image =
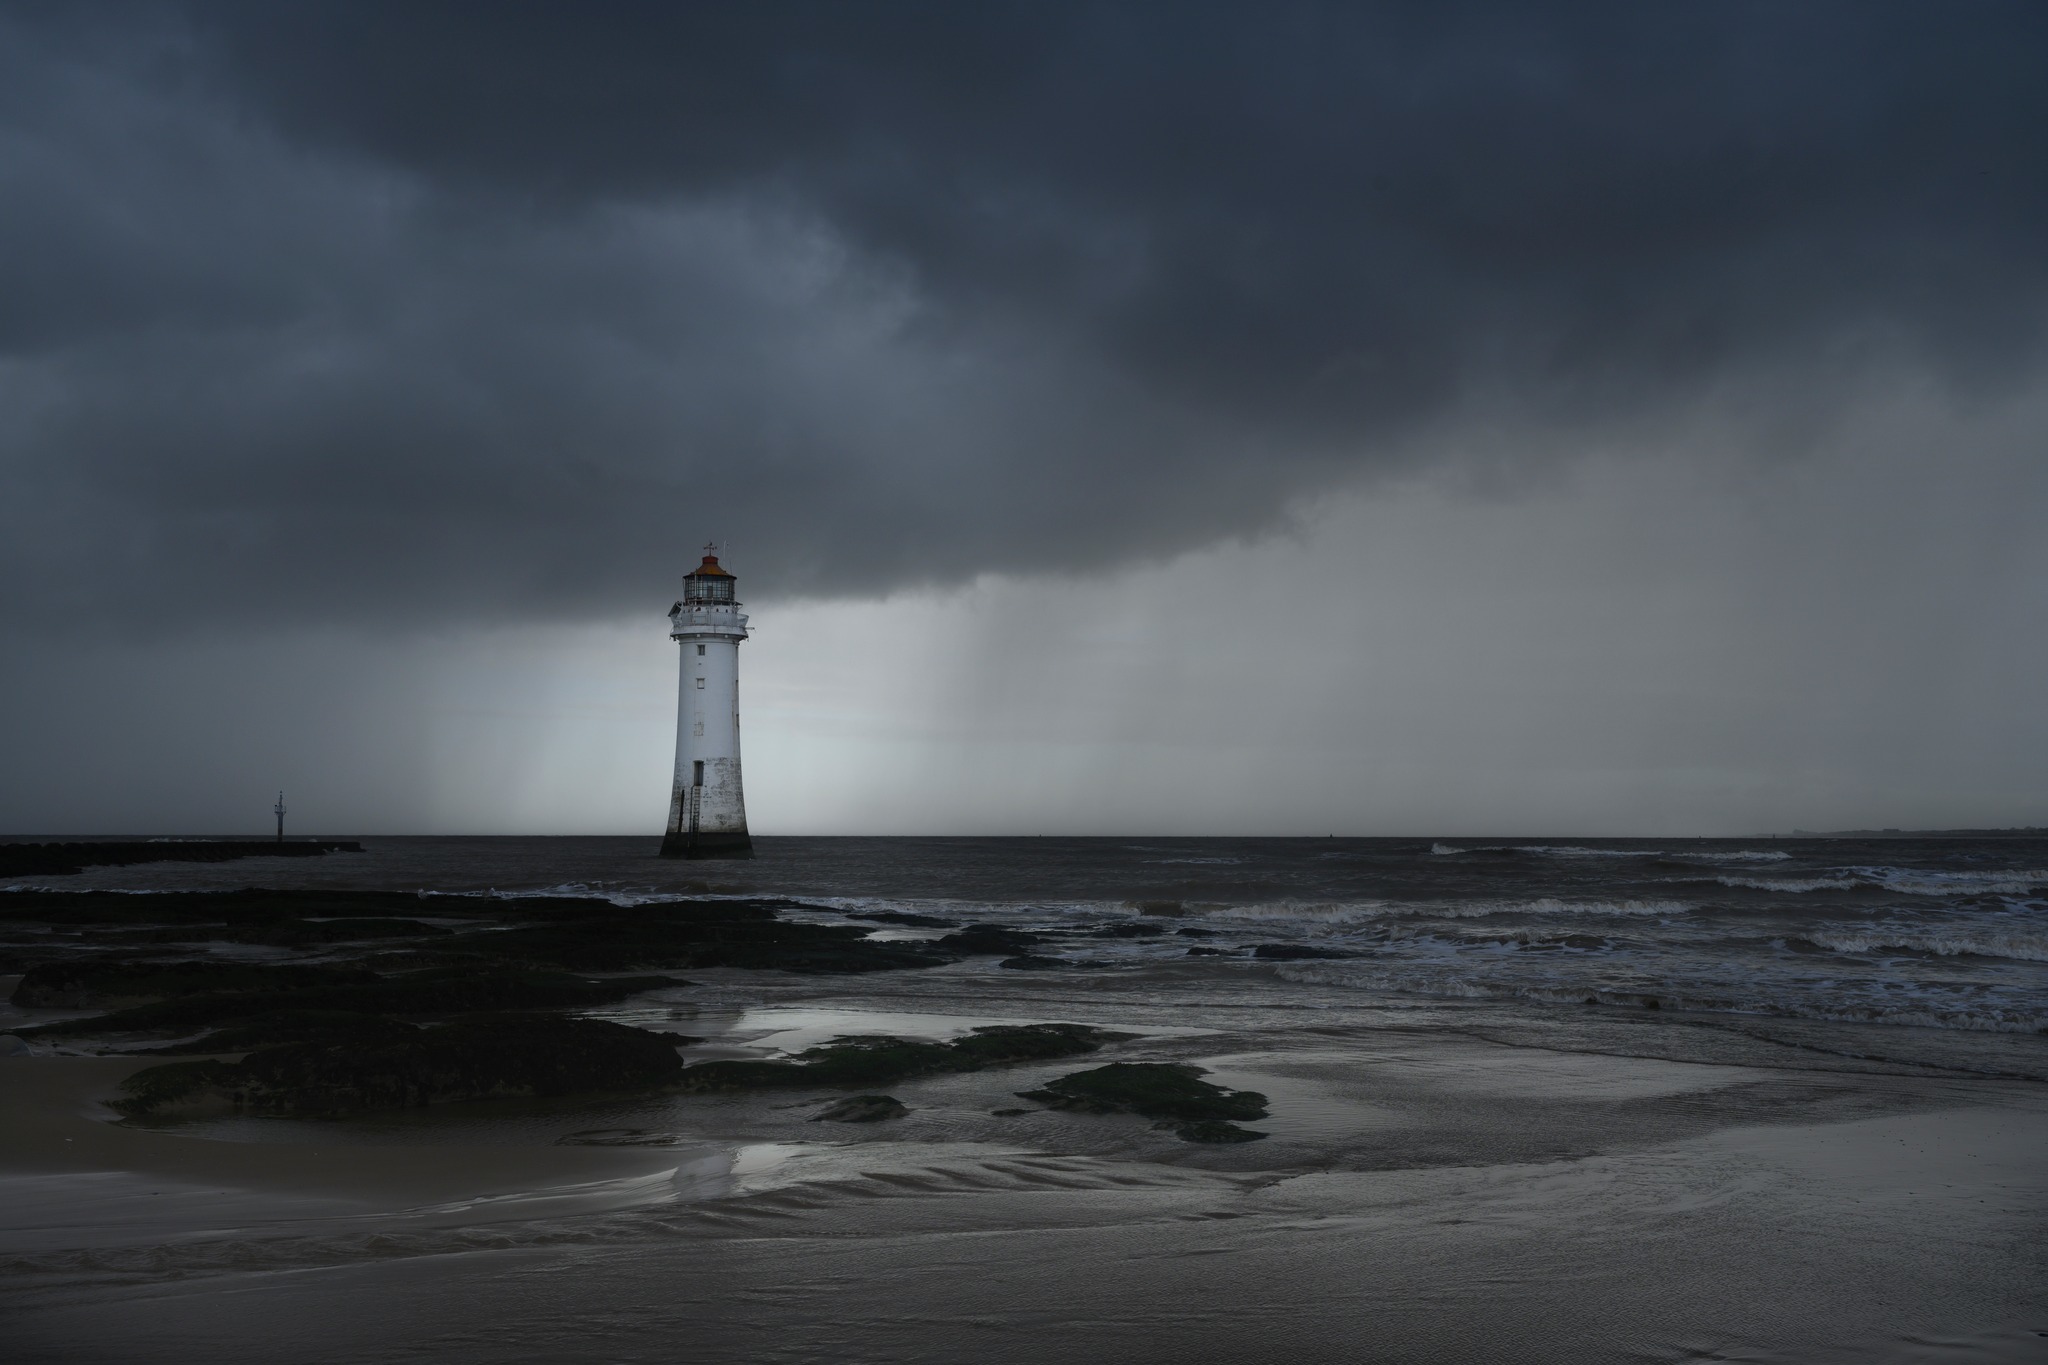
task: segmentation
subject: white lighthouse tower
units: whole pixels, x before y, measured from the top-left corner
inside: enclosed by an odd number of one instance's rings
[[[738,612],[734,579],[708,547],[700,567],[684,577],[684,596],[670,611],[671,637],[680,644],[680,687],[673,791],[661,856],[688,858],[746,858],[752,856],[743,800],[738,703],[737,651],[748,633],[746,616]]]

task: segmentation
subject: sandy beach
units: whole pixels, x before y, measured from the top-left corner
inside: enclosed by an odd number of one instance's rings
[[[1056,986],[952,969],[848,985],[710,972],[686,1027],[722,1055],[773,1054],[846,1032],[957,1034],[984,1018],[1073,1019],[1131,1031],[1128,1056],[1189,1061],[1273,1099],[1266,1141],[1214,1149],[1178,1142],[1131,1115],[993,1114],[1058,1065],[932,1078],[898,1087],[908,1119],[859,1127],[811,1123],[820,1096],[658,1096],[596,1105],[474,1104],[382,1123],[215,1122],[162,1132],[114,1122],[103,1104],[135,1060],[43,1055],[0,1061],[6,1307],[13,1360],[641,1360],[1476,1360],[2026,1361],[2048,1358],[2048,1095],[2035,1083],[1933,1074],[1931,1068],[1660,1019],[1523,1020],[1490,1006],[1367,1009],[1315,998],[1257,1012],[1168,970]],[[599,1128],[674,1133],[675,1146],[618,1149],[553,1145],[563,1133]]]

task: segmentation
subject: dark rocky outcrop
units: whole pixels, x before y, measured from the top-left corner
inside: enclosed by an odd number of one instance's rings
[[[1027,952],[1030,947],[1048,941],[1045,936],[998,925],[974,924],[956,933],[943,936],[931,945],[938,951],[963,956],[1009,956]]]
[[[905,1117],[910,1110],[892,1096],[871,1094],[854,1096],[833,1102],[809,1121],[825,1121],[859,1123],[883,1121]]]
[[[23,1008],[52,1009],[116,1008],[185,996],[223,992],[256,991],[278,992],[360,985],[378,980],[374,974],[359,968],[322,965],[267,964],[210,960],[188,961],[135,961],[123,959],[93,958],[40,964],[24,974],[10,1001]]]
[[[671,1081],[683,1067],[670,1038],[606,1021],[515,1015],[477,1018],[412,1031],[410,1036],[370,1044],[310,1042],[260,1050],[238,1063],[201,1061],[151,1068],[130,1077],[115,1108],[136,1117],[228,1109],[253,1113],[305,1116],[334,1116],[483,1098],[538,1097],[641,1089]]]
[[[453,966],[468,962],[586,972],[707,968],[776,969],[811,974],[911,969],[944,965],[958,956],[925,943],[869,942],[863,925],[802,923],[783,918],[784,911],[820,909],[780,898],[689,900],[624,907],[595,897],[437,895],[385,892],[255,891],[114,896],[103,893],[72,895],[36,891],[0,893],[0,919],[95,927],[98,941],[132,945],[219,940],[290,947],[401,938],[424,939],[412,966]],[[472,921],[488,932],[449,932],[446,926],[421,923],[421,917]],[[1009,936],[998,951],[1019,952],[1029,936]]]
[[[1127,922],[1103,926],[1090,932],[1088,936],[1094,938],[1121,939],[1150,938],[1161,936],[1167,933],[1165,927],[1159,925]]]
[[[1267,943],[1254,945],[1253,954],[1256,958],[1274,960],[1344,959],[1358,957],[1362,954],[1299,944],[1281,943]]]
[[[152,1055],[205,1055],[247,1052],[270,1046],[313,1041],[364,1045],[401,1040],[417,1031],[416,1026],[383,1015],[331,1010],[287,1010],[247,1017],[195,1039],[170,1046],[146,1050]]]
[[[1064,959],[1035,954],[1025,954],[1005,959],[996,965],[1003,969],[1025,971],[1065,971],[1074,969],[1080,964]]]
[[[1269,1134],[1243,1128],[1232,1123],[1213,1120],[1201,1120],[1175,1124],[1163,1124],[1159,1126],[1168,1127],[1184,1140],[1197,1143],[1220,1144],[1232,1144],[1261,1140]]]
[[[837,1039],[782,1061],[712,1061],[689,1066],[680,1077],[681,1088],[691,1091],[729,1091],[800,1086],[864,1087],[889,1084],[924,1075],[974,1071],[993,1066],[1060,1059],[1096,1051],[1104,1043],[1124,1036],[1074,1023],[983,1027],[949,1043],[886,1037],[850,1037]]]
[[[1231,1120],[1264,1118],[1268,1112],[1266,1097],[1256,1092],[1229,1090],[1201,1080],[1203,1069],[1189,1064],[1115,1063],[1058,1078],[1039,1089],[1018,1095],[1056,1109],[1099,1114],[1125,1112],[1168,1121],[1185,1140],[1205,1142],[1249,1141],[1266,1135],[1238,1129],[1239,1137],[1224,1132]]]
[[[413,892],[249,889],[228,891],[168,892],[141,895],[104,891],[54,892],[29,889],[0,892],[0,919],[76,925],[276,924],[307,918],[409,918],[425,914],[437,918],[519,918],[519,914],[496,914],[505,902],[483,897],[423,896]]]
[[[119,945],[164,943],[227,942],[265,946],[298,947],[335,943],[443,936],[454,932],[448,928],[403,918],[380,917],[312,920],[286,919],[252,923],[225,923],[161,928],[100,931],[94,935],[95,940]]]
[[[779,919],[771,909],[755,905],[712,902],[686,907],[656,907],[597,920],[585,919],[458,936],[435,945],[437,951],[470,954],[499,961],[583,971],[718,968],[776,969],[806,974],[853,973],[939,966],[953,960],[917,944],[867,942],[867,930],[856,926],[797,923]]]
[[[488,1011],[582,1007],[615,1002],[646,991],[688,984],[668,977],[648,976],[591,980],[563,973],[496,971],[455,968],[370,979],[366,982],[285,990],[267,989],[185,996],[95,1016],[43,1025],[23,1033],[75,1035],[182,1032],[197,1028],[242,1023],[262,1016],[301,1011],[326,1011],[423,1017]]]

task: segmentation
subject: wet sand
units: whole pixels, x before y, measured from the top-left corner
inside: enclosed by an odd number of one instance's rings
[[[903,1360],[1312,1361],[2031,1361],[2048,1352],[2048,1095],[2040,1085],[1843,1055],[1876,1047],[1866,1033],[1792,1045],[1679,1020],[1481,1010],[1243,1009],[1171,973],[1077,982],[930,973],[858,984],[708,980],[701,996],[728,996],[674,1027],[712,1036],[711,1053],[795,1047],[841,1031],[948,1033],[986,1019],[1078,1020],[1140,1032],[1117,1056],[1190,1061],[1273,1100],[1266,1141],[1219,1149],[1182,1143],[1130,1115],[992,1114],[1068,1064],[929,1078],[897,1087],[910,1118],[860,1127],[809,1122],[825,1095],[659,1096],[584,1106],[460,1106],[381,1124],[213,1124],[159,1132],[111,1124],[98,1103],[138,1061],[48,1056],[0,1059],[0,1184],[8,1355],[14,1361],[899,1361]],[[675,1132],[678,1146],[622,1149],[552,1146],[562,1132],[599,1126]]]
[[[668,1169],[676,1162],[646,1151],[589,1148],[486,1146],[380,1146],[375,1160],[364,1160],[362,1150],[212,1141],[117,1124],[105,1105],[126,1076],[164,1059],[46,1056],[0,1059],[0,1108],[8,1117],[0,1126],[0,1172],[12,1180],[119,1171],[145,1179],[246,1191],[255,1196],[305,1196],[400,1208],[430,1201],[505,1195],[539,1187],[618,1179]]]

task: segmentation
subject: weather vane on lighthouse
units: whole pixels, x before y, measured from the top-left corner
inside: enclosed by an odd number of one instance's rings
[[[684,596],[670,611],[671,636],[680,646],[679,702],[672,798],[661,856],[688,858],[744,858],[752,856],[743,800],[737,691],[737,650],[748,634],[746,615],[738,613],[734,576],[719,564],[716,542],[706,544],[702,563],[684,578]]]
[[[283,842],[283,827],[286,808],[283,793],[280,789],[274,809],[276,820],[276,838],[278,842]]]

